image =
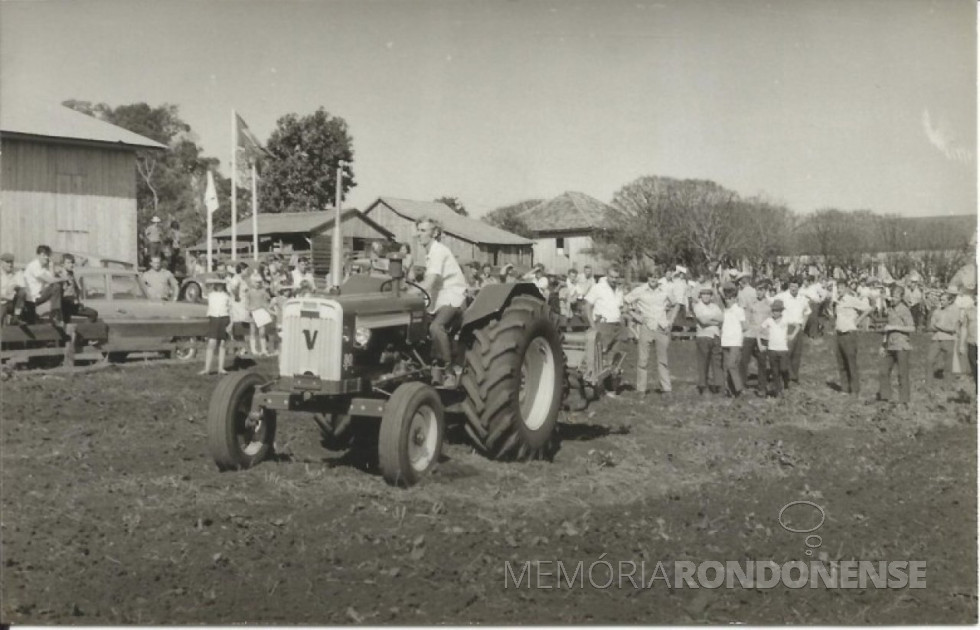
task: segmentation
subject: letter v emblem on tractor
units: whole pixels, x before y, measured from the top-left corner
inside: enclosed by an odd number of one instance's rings
[[[313,350],[318,334],[319,330],[313,331],[304,328],[303,332],[306,343],[308,350]]]

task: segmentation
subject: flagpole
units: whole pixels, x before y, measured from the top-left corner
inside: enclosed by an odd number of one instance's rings
[[[232,153],[231,160],[231,261],[237,260],[237,146],[238,146],[236,113],[233,108],[231,119],[231,137],[232,141],[231,148]]]
[[[256,163],[254,157],[251,161],[251,183],[252,205],[252,223],[253,239],[254,261],[257,263],[259,259],[259,247],[258,224],[257,186],[256,182],[257,178],[256,173]]]
[[[214,270],[213,263],[212,247],[213,239],[213,219],[211,209],[207,207],[207,202],[205,202],[205,212],[207,216],[207,247],[206,252],[207,272],[210,272]],[[207,176],[211,176],[210,171],[209,171]]]

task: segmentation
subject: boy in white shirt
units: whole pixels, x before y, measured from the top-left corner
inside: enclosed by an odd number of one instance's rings
[[[743,389],[741,374],[741,352],[743,340],[743,327],[746,321],[745,310],[739,305],[736,287],[730,283],[725,283],[722,287],[722,294],[726,307],[723,314],[723,320],[721,328],[721,336],[722,356],[728,394],[734,397],[739,397]]]
[[[230,316],[232,299],[226,288],[226,283],[222,282],[214,283],[207,297],[208,302],[207,315],[209,319],[208,335],[208,344],[206,350],[204,369],[197,374],[206,375],[211,373],[212,358],[217,348],[218,357],[217,374],[227,374],[224,369],[226,349],[225,343],[228,339],[231,328]]]
[[[761,330],[768,336],[768,359],[772,376],[771,380],[772,388],[771,396],[777,397],[781,396],[783,389],[788,386],[790,380],[789,351],[790,345],[801,329],[801,324],[791,323],[783,317],[784,305],[780,299],[775,299],[771,306],[772,316],[764,321],[761,326]],[[761,336],[758,342],[760,350],[762,350]]]

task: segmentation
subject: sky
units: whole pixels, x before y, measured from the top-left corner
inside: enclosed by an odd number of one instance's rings
[[[803,214],[820,208],[863,209],[913,216],[977,213],[977,8],[971,0],[591,1],[565,0],[322,0],[249,2],[229,0],[0,0],[0,97],[31,102],[58,102],[71,98],[118,105],[136,102],[177,104],[208,155],[219,157],[230,173],[231,111],[236,109],[260,140],[267,139],[281,115],[311,113],[320,107],[347,121],[353,139],[356,186],[346,203],[363,208],[379,195],[428,200],[456,195],[475,216],[509,203],[576,190],[609,203],[617,190],[642,175],[711,179],[744,195],[763,194]]]

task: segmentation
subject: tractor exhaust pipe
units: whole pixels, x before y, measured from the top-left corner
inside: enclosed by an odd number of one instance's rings
[[[392,280],[392,286],[396,298],[399,297],[402,291],[401,283],[404,276],[403,263],[403,255],[397,251],[388,255],[389,266],[388,273]]]

